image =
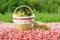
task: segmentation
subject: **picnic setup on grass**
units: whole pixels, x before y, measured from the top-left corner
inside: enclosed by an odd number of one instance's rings
[[[35,16],[36,17],[33,11],[29,6],[25,5],[20,5],[22,6],[18,6],[14,11],[13,16],[12,14],[13,22],[14,23],[5,22],[1,22],[0,20],[0,40],[60,40],[60,22],[51,22],[47,23],[41,22],[37,20],[38,21],[34,21]],[[46,20],[47,20],[47,19],[46,18]]]

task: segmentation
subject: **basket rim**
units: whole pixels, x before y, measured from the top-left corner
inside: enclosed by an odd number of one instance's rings
[[[30,16],[27,16],[19,17],[15,14],[13,14],[13,18],[32,18],[33,17],[34,19],[35,15],[34,14]]]

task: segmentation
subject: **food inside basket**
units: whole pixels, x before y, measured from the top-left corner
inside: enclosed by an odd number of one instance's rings
[[[27,16],[31,16],[32,14],[32,12],[26,8],[24,9],[21,10],[23,11],[18,12],[18,16],[22,17]]]
[[[33,15],[29,12],[19,12],[18,15],[18,16],[22,17],[25,16],[29,16]]]

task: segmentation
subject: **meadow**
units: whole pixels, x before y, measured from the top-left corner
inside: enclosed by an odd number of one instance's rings
[[[35,16],[35,21],[48,22],[60,22],[60,14],[58,13],[59,14],[55,13],[56,14],[50,13],[41,13],[43,12],[40,13],[36,11],[34,12]],[[9,22],[13,22],[13,18],[12,15],[13,17],[13,12],[9,13],[10,12],[6,12],[6,14],[2,15],[4,14],[0,14],[0,21]]]
[[[9,22],[13,22],[13,16],[12,18],[13,12],[15,9],[17,7],[21,5],[26,5],[30,6],[33,10],[35,15],[35,21],[48,22],[60,22],[60,0],[0,0],[0,21]]]

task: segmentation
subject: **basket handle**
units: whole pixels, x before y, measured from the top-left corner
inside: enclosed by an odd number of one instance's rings
[[[26,7],[33,13],[32,9],[28,6],[24,5],[20,5],[22,6],[18,6],[14,11],[14,15],[18,9],[22,7]]]

